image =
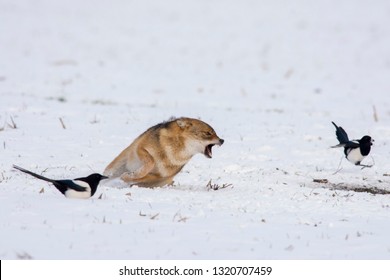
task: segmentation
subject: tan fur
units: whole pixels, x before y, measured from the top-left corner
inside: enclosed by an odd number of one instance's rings
[[[212,127],[200,120],[188,118],[178,118],[154,126],[150,128],[138,137],[109,164],[104,171],[104,175],[113,178],[119,177],[124,181],[132,185],[137,185],[143,187],[157,187],[172,183],[174,177],[195,154],[202,153],[211,158],[211,145],[222,145],[224,140],[219,138]]]

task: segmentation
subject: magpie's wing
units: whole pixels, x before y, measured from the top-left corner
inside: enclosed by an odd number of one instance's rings
[[[350,142],[347,134],[343,128],[339,126],[337,126],[333,121],[332,123],[336,129],[336,134],[337,138],[341,145],[342,144],[346,144]]]
[[[69,180],[57,180],[54,182],[53,183],[58,190],[62,193],[65,194],[65,192],[69,189],[71,189],[79,192],[83,192],[87,190],[87,188],[82,186],[81,186],[73,181],[68,179]]]
[[[360,144],[356,142],[352,141],[347,141],[349,142],[345,143],[344,147],[347,148],[356,148],[360,147]]]

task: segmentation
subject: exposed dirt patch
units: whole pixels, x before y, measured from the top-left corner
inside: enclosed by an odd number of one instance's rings
[[[333,190],[353,191],[356,192],[364,192],[376,195],[378,194],[383,195],[390,195],[390,189],[386,189],[382,187],[380,187],[369,185],[361,185],[342,183],[332,183],[327,179],[313,179],[313,182],[316,183],[322,184],[324,188],[327,188]]]
[[[337,184],[329,184],[329,188],[335,190],[355,191],[356,192],[364,192],[376,195],[377,194],[384,195],[388,195],[390,194],[390,190],[382,189],[384,188],[379,188],[374,186],[362,185],[363,186],[355,185],[349,185],[344,183],[341,183]]]

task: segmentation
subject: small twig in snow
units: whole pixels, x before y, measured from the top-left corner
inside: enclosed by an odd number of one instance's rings
[[[143,214],[140,210],[139,212],[139,216],[144,217],[147,215],[145,214]]]
[[[62,118],[60,117],[59,119],[63,129],[66,129],[66,127]]]
[[[13,129],[17,129],[17,126],[13,118],[11,117],[13,116],[10,116],[11,122],[11,124],[8,123],[8,126]]]
[[[150,217],[151,221],[152,220],[156,219],[159,215],[159,213],[156,214]]]
[[[225,183],[221,185],[215,184],[213,184],[211,178],[205,187],[209,190],[216,190],[214,191],[221,189],[222,189],[233,186],[233,184]]]
[[[313,179],[313,182],[318,183],[328,183],[329,182],[328,179]]]
[[[377,109],[376,111],[376,107],[377,106],[373,105],[373,113],[374,121],[377,122],[378,122],[379,119],[378,118]]]

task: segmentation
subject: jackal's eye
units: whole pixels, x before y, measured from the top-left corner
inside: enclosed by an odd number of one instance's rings
[[[213,134],[209,131],[205,131],[204,133],[203,131],[203,135],[206,137],[211,137],[212,135]]]

